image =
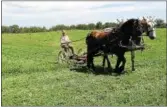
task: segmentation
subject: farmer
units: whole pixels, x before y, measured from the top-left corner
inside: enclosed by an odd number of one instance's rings
[[[61,42],[61,46],[67,53],[67,49],[70,48],[71,49],[73,56],[74,54],[74,49],[73,48],[70,44],[71,41],[68,36],[64,30],[62,30],[62,34],[60,42]]]

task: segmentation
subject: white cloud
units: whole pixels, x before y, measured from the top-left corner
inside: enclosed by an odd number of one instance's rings
[[[54,1],[50,2],[52,1],[45,2],[43,1],[35,2],[24,2],[17,1],[13,2],[3,2],[2,5],[2,9],[4,12],[5,13],[13,13],[13,9],[17,9],[17,12],[15,13],[23,12],[22,9],[24,9],[25,14],[30,12],[30,10],[32,14],[33,13],[40,12],[38,13],[47,12],[53,12],[51,11],[60,12],[73,12],[93,10],[94,9],[90,9],[93,8],[98,7],[111,4],[113,5],[118,4],[130,4],[127,2],[118,2],[104,1],[106,2],[98,1],[86,1],[88,2],[81,1],[75,2],[77,1],[70,2],[72,1],[66,1],[62,2],[58,1],[52,2]]]
[[[143,13],[147,11],[149,12],[155,10],[155,16],[157,10],[161,10],[165,11],[165,1],[163,2],[126,2],[100,1],[74,1],[62,1],[64,2],[58,1],[48,1],[46,2],[42,1],[34,2],[36,1],[31,2],[29,1],[25,2],[21,1],[3,1],[2,4],[2,20],[4,24],[7,23],[12,23],[10,24],[17,23],[23,25],[23,23],[29,25],[31,24],[30,21],[34,24],[34,23],[43,25],[47,24],[51,26],[57,24],[70,24],[87,23],[101,21],[107,21],[113,19],[115,19],[122,16],[127,17],[126,13],[127,15],[128,13],[129,17],[134,16],[136,17],[135,14],[139,14],[140,15],[145,14]],[[118,14],[115,17],[114,14]],[[9,19],[12,18],[11,20],[6,20]]]

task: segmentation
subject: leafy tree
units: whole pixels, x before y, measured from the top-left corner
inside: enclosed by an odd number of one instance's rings
[[[89,23],[91,24],[88,24],[88,29],[95,29],[96,27],[97,26],[93,23]]]
[[[108,22],[107,22],[102,26],[105,28],[111,27],[111,24]]]
[[[88,27],[86,24],[78,24],[76,27],[76,29],[81,29],[85,30],[89,28]]]
[[[19,29],[20,33],[25,33],[24,28],[25,27],[20,27],[20,31]]]
[[[45,26],[41,27],[34,26],[26,27],[19,27],[19,26],[15,24],[16,25],[6,26],[2,25],[2,33],[32,33],[39,32],[54,31],[61,30],[65,29],[63,30],[76,29],[81,29],[86,30],[90,29],[88,30],[97,29],[102,29],[110,27],[116,27],[117,25],[117,23],[111,22],[105,22],[103,25],[102,22],[98,21],[100,22],[97,22],[95,25],[94,23],[84,24],[72,25],[68,26],[63,24],[55,25],[57,26],[52,26],[52,27],[48,29],[47,30]],[[163,21],[165,20],[160,19],[156,19],[155,22],[155,26],[160,28],[167,27],[167,24]]]
[[[76,26],[74,25],[70,25],[69,28],[72,29],[76,29]]]
[[[102,29],[102,22],[97,22],[96,25],[96,29]]]
[[[9,27],[7,26],[2,26],[2,33],[8,33],[9,29]]]
[[[13,25],[9,27],[11,28],[10,29],[11,33],[19,33],[19,26],[17,25]]]
[[[156,19],[155,22],[155,26],[161,28],[162,28],[166,27],[166,23],[165,25],[164,20],[160,19]]]

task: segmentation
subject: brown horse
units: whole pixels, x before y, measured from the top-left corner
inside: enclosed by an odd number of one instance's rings
[[[112,31],[108,33],[93,31],[90,33],[88,35],[86,39],[87,47],[87,67],[92,69],[95,70],[94,64],[93,61],[93,57],[100,51],[101,51],[105,54],[103,61],[104,63],[106,58],[108,62],[108,67],[111,67],[108,59],[107,54],[110,53],[114,54],[118,57],[117,62],[115,68],[116,72],[120,72],[124,71],[126,60],[124,56],[125,52],[126,52],[129,50],[123,46],[129,46],[129,41],[132,40],[136,43],[134,44],[140,44],[142,34],[144,33],[142,32],[147,32],[147,35],[151,38],[149,39],[153,39],[155,38],[153,26],[151,26],[143,17],[143,19],[142,21],[138,19],[130,19],[121,25],[116,31],[117,32],[112,32]],[[122,63],[121,67],[119,67],[121,61]],[[120,44],[121,42],[121,46]]]
[[[108,49],[110,48],[106,47],[110,44],[115,42],[114,39],[114,38],[117,39],[115,32],[114,31],[116,30],[113,30],[109,32],[99,31],[95,30],[91,32],[87,35],[86,41],[87,47],[87,66],[88,68],[92,68],[94,71],[95,69],[93,61],[93,57],[96,56],[103,55],[106,60],[107,58],[108,68],[112,68],[107,54],[109,51]],[[101,53],[102,51],[102,55]]]

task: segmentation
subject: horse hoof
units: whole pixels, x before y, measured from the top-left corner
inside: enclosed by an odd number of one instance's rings
[[[122,69],[121,74],[123,74],[127,71],[123,70]]]
[[[108,68],[104,68],[103,70],[106,74],[107,72],[108,74],[109,70]]]
[[[99,74],[95,71],[93,70],[92,70],[92,74],[97,75]]]
[[[93,74],[96,74],[95,70],[91,69],[88,70]]]
[[[115,73],[121,74],[125,73],[125,72],[123,67],[121,67],[119,68],[114,70]]]
[[[120,73],[120,70],[118,69],[114,69],[115,74],[116,73]]]
[[[122,66],[119,68],[122,72],[124,69],[124,67]]]
[[[114,72],[114,69],[110,68],[108,68],[108,72],[110,73]]]

